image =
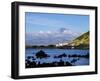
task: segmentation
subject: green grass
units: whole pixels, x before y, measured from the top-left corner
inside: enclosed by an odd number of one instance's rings
[[[73,40],[70,44],[73,44],[75,46],[81,47],[85,48],[83,47],[88,48],[89,48],[89,31],[85,33]]]

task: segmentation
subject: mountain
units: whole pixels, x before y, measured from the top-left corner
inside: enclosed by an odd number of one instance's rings
[[[84,48],[82,49],[87,48],[89,48],[89,31],[85,33],[73,40],[68,44],[73,45],[77,47],[78,48]]]

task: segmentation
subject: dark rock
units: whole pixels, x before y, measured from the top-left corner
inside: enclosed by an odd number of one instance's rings
[[[66,57],[67,55],[64,53],[60,55],[59,54],[58,58]]]
[[[66,62],[67,67],[68,66],[72,66],[72,64],[68,62]]]
[[[41,49],[40,51],[36,53],[36,57],[42,59],[40,58],[45,58],[50,56],[48,55],[43,51]]]

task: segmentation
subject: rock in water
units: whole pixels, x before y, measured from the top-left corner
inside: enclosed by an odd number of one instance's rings
[[[40,51],[36,53],[36,57],[42,59],[40,58],[45,58],[50,56],[48,55],[42,50],[40,50]]]

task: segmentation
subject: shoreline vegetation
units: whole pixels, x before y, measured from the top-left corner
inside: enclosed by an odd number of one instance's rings
[[[50,58],[51,56],[47,54],[42,50],[38,51],[35,55],[36,56],[28,56],[25,60],[25,67],[27,68],[31,68],[44,67],[52,67],[65,66],[74,66],[76,65],[72,65],[81,58],[84,58],[89,59],[89,53],[85,54],[87,55],[82,55],[72,54],[74,55],[66,54],[65,53],[58,55],[56,55],[52,58],[57,59],[61,59],[58,61],[54,61],[49,63],[47,62],[40,63],[41,60]],[[62,57],[63,59],[63,57],[67,59],[68,58],[74,58],[70,61],[72,62],[67,61],[63,61]],[[36,61],[36,59],[40,59],[40,61]]]

